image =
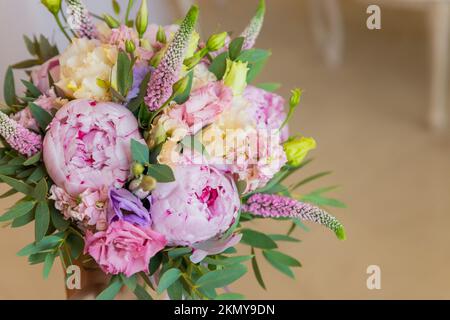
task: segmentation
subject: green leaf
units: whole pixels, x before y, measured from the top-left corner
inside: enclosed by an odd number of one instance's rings
[[[63,235],[64,234],[61,233],[57,234],[44,237],[41,241],[32,243],[26,246],[20,250],[17,254],[19,256],[26,256],[40,252],[48,250],[53,249],[59,246],[63,240]]]
[[[3,215],[0,218],[0,222],[2,222],[18,218],[25,215],[31,211],[34,207],[36,202],[32,201],[21,201],[17,203],[12,207]]]
[[[117,15],[119,15],[121,10],[120,5],[117,1],[118,0],[112,0],[112,4],[114,12]]]
[[[202,260],[202,263],[205,263],[213,265],[230,265],[237,264],[243,262],[244,262],[253,258],[253,255],[249,255],[245,256],[239,256],[214,259],[208,257]]]
[[[289,189],[293,190],[292,191],[298,188],[303,185],[320,178],[330,174],[332,173],[331,171],[327,171],[325,172],[321,172],[306,178],[297,183]]]
[[[44,279],[47,279],[54,263],[54,261],[57,255],[57,253],[48,253],[46,256],[44,261],[43,276]]]
[[[177,95],[174,99],[175,102],[180,105],[186,102],[189,98],[191,92],[193,80],[193,77],[194,73],[192,69],[187,75],[188,79],[188,84],[184,92],[180,94]]]
[[[288,277],[295,278],[295,276],[291,269],[286,265],[278,261],[273,259],[270,255],[268,257],[267,252],[268,251],[263,251],[263,254],[266,259],[274,268],[278,270],[282,273],[288,276]]]
[[[162,255],[163,254],[159,253],[157,254],[151,258],[149,265],[149,274],[150,276],[154,274],[158,269],[161,264],[162,260]]]
[[[219,295],[213,300],[245,300],[245,299],[244,295],[236,293],[224,293]]]
[[[77,259],[78,259],[83,251],[84,247],[84,239],[77,235],[73,233],[70,233],[67,237],[66,241],[70,249],[70,253],[72,258],[76,260]]]
[[[149,148],[145,145],[133,139],[131,141],[131,151],[133,160],[140,163],[145,163],[149,161]]]
[[[249,69],[248,73],[247,74],[247,83],[252,83],[254,80],[261,72],[264,68],[267,62],[267,59],[264,59],[248,65]]]
[[[289,236],[288,235],[278,234],[270,234],[268,235],[272,240],[277,241],[295,242],[299,242],[301,241],[297,239]]]
[[[13,195],[17,193],[18,191],[14,189],[10,189],[10,190],[6,192],[1,195],[0,194],[0,199],[3,199]]]
[[[226,60],[228,57],[228,52],[223,52],[214,58],[214,59],[209,67],[209,71],[213,73],[217,78],[218,80],[222,79],[225,73],[226,69]]]
[[[8,68],[5,75],[4,86],[4,96],[5,102],[8,106],[12,106],[16,103],[17,99],[16,100],[15,86],[14,77],[12,69],[12,67],[8,67]]]
[[[253,48],[255,49],[251,49],[243,51],[242,51],[237,59],[243,62],[254,63],[266,60],[270,57],[271,53],[271,52],[267,50],[259,49]]]
[[[146,291],[144,287],[138,284],[137,283],[136,289],[135,287],[134,293],[139,300],[153,300],[150,294]]]
[[[60,231],[66,231],[70,224],[70,221],[65,219],[62,213],[53,206],[55,205],[51,205],[50,207],[50,211],[51,219],[53,226]]]
[[[281,84],[279,83],[260,83],[255,86],[261,89],[265,90],[269,92],[274,92],[278,90],[281,86]]]
[[[113,276],[111,279],[109,286],[96,297],[96,300],[113,300],[117,295],[121,289],[123,285],[122,281],[120,276]]]
[[[302,201],[309,202],[318,206],[328,206],[340,208],[345,208],[346,206],[344,203],[336,199],[324,197],[323,194],[328,192],[337,188],[337,186],[330,186],[332,187],[327,187],[318,189],[302,197],[301,198]]]
[[[167,288],[167,293],[170,299],[173,300],[182,300],[183,296],[183,287],[181,281],[175,281],[172,285]]]
[[[130,291],[134,292],[137,286],[137,279],[136,275],[132,275],[131,277],[127,277],[123,274],[121,274],[121,279],[124,284],[128,287]]]
[[[229,55],[230,59],[234,61],[235,60],[238,58],[241,52],[242,48],[245,38],[243,37],[240,37],[233,39],[229,45]]]
[[[309,228],[299,219],[292,219],[293,222],[295,226],[299,227],[305,231],[308,232],[309,230]]]
[[[251,253],[253,255],[252,262],[252,268],[256,279],[260,286],[265,290],[266,290],[266,286],[264,282],[263,278],[258,265],[254,249],[252,246]]]
[[[31,102],[29,105],[30,110],[33,116],[37,122],[39,126],[42,131],[45,131],[48,126],[52,120],[53,119],[52,115],[45,110],[41,107],[36,104]]]
[[[35,171],[28,177],[27,182],[32,182],[36,183],[46,175],[46,173],[42,166],[38,166]]]
[[[119,93],[124,97],[126,97],[133,83],[133,74],[132,70],[133,64],[129,57],[127,53],[123,51],[120,51],[118,56],[117,67],[117,88]]]
[[[28,258],[28,260],[29,264],[33,265],[43,263],[45,260],[48,254],[48,252],[42,252],[44,253],[39,253],[31,254]]]
[[[228,285],[234,282],[243,276],[247,272],[247,268],[243,265],[233,265],[231,267],[219,270],[211,271],[203,275],[196,281],[196,286],[204,288],[220,288]]]
[[[145,77],[140,85],[139,92],[138,96],[133,99],[129,102],[127,106],[133,114],[137,115],[136,114],[140,107],[140,106],[144,104],[144,99],[146,95],[149,81],[151,76],[151,75],[150,71]]]
[[[27,49],[29,53],[33,56],[34,56],[38,53],[37,52],[35,44],[28,36],[24,35],[23,38]]]
[[[37,200],[39,201],[43,201],[46,200],[48,191],[48,187],[47,182],[45,179],[41,179],[34,189],[32,196]]]
[[[11,226],[12,228],[16,228],[21,227],[33,221],[35,216],[34,211],[31,211],[26,214],[22,216],[15,218],[12,222]]]
[[[59,54],[58,50],[57,50],[56,46],[52,46],[46,37],[42,35],[40,35],[39,41],[40,53],[40,57],[43,61],[47,61],[52,58]]]
[[[31,157],[26,160],[23,164],[25,166],[30,166],[40,161],[42,154],[42,152],[40,151]]]
[[[174,259],[184,255],[188,254],[192,252],[192,248],[188,247],[183,247],[179,248],[176,248],[172,250],[168,251],[168,254],[169,258]]]
[[[272,249],[277,248],[277,244],[268,236],[260,232],[254,230],[248,229],[243,229],[242,232],[243,236],[241,242],[251,246],[254,247],[264,249]]]
[[[38,59],[28,59],[14,64],[14,65],[10,66],[14,69],[28,69],[41,64],[41,61]]]
[[[21,81],[27,89],[29,93],[30,93],[32,97],[37,98],[42,95],[41,91],[32,83],[28,81],[24,80],[21,80]]]
[[[157,293],[160,294],[164,291],[176,281],[181,276],[181,272],[179,269],[175,268],[171,268],[165,272],[164,273],[160,279],[159,284],[157,289]]]
[[[23,179],[29,176],[33,173],[35,169],[33,168],[28,168],[30,169],[26,169],[22,171],[19,171],[16,176],[17,178],[22,179]]]
[[[15,175],[15,174],[20,167],[20,166],[15,165],[13,166],[1,166],[0,169],[0,174],[7,175]]]
[[[43,239],[49,227],[50,221],[50,215],[49,208],[47,202],[43,201],[40,201],[36,207],[35,214],[35,235],[36,241]]]
[[[265,250],[264,249],[263,254],[266,258],[266,259],[270,260],[292,267],[301,267],[301,263],[299,261],[292,257],[281,252],[273,250]]]
[[[170,182],[175,181],[175,178],[172,170],[169,166],[161,164],[149,164],[147,173],[148,175],[153,177],[154,178],[159,182],[166,183]]]

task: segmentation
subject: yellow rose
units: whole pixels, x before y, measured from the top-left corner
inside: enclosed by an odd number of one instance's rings
[[[316,148],[316,141],[312,138],[301,137],[301,138],[296,137],[292,137],[287,140],[283,145],[284,150],[289,164],[293,166],[299,166],[310,150],[311,150]]]
[[[111,100],[111,96],[107,87],[100,85],[102,82],[109,83],[113,67],[117,60],[118,51],[117,48],[107,44],[103,44],[97,40],[90,40],[83,38],[81,39],[74,39],[73,42],[60,57],[61,79],[55,84],[64,91],[68,96],[79,99],[81,98],[92,99],[99,101],[106,101]]]

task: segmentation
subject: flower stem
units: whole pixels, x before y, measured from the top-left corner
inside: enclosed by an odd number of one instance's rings
[[[68,40],[70,42],[72,41],[70,37],[64,28],[60,20],[60,19],[56,13],[54,16],[57,24],[60,29]]]

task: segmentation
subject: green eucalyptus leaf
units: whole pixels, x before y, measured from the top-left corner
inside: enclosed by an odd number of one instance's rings
[[[258,62],[263,60],[267,60],[270,56],[271,52],[267,50],[259,49],[254,48],[254,49],[245,50],[240,53],[237,59],[243,62],[253,63]]]
[[[148,146],[141,143],[133,139],[131,141],[131,151],[133,160],[139,163],[145,163],[149,161],[149,150]]]
[[[209,71],[213,73],[217,78],[218,80],[222,79],[225,73],[226,69],[226,60],[228,57],[228,52],[223,52],[214,58],[214,59],[209,67]]]
[[[163,292],[176,281],[177,281],[180,276],[181,276],[181,271],[176,268],[172,268],[164,272],[160,279],[157,290],[157,293],[160,294]]]
[[[0,218],[0,222],[2,222],[18,218],[27,214],[33,209],[35,205],[35,201],[21,201],[17,203],[12,207],[3,215]]]
[[[72,258],[76,260],[77,259],[78,259],[83,251],[84,247],[84,239],[77,235],[78,234],[70,233],[67,237],[66,241],[70,249],[70,253]]]
[[[301,241],[297,239],[289,236],[288,235],[278,234],[270,234],[268,235],[272,240],[277,241],[295,242],[299,242]]]
[[[40,161],[41,157],[42,157],[42,153],[41,151],[37,153],[29,158],[24,162],[23,163],[24,166],[30,166],[35,164]]]
[[[215,300],[245,300],[245,299],[244,295],[236,293],[232,293],[231,292],[227,293],[224,293],[219,295],[215,297]]]
[[[11,227],[14,228],[18,228],[26,225],[34,220],[35,214],[33,210],[24,215],[16,218],[12,221]]]
[[[276,269],[282,273],[288,276],[288,277],[295,278],[295,276],[291,269],[290,269],[288,265],[286,265],[275,259],[270,255],[267,254],[268,251],[263,250],[263,255],[268,262]]]
[[[45,131],[48,126],[52,120],[53,116],[41,107],[34,103],[30,102],[29,105],[30,110],[32,114],[39,126],[42,131]]]
[[[1,195],[0,194],[0,199],[3,199],[11,196],[17,193],[18,191],[14,189],[11,189],[9,190]]]
[[[248,256],[237,256],[233,257],[219,258],[215,259],[208,257],[202,260],[202,263],[205,263],[213,265],[231,265],[241,263],[249,260],[253,258],[255,256],[251,255],[246,255]]]
[[[52,253],[48,253],[46,256],[44,261],[43,276],[44,279],[47,279],[49,275],[51,270],[54,263],[54,261],[57,255],[58,254],[54,252]]]
[[[243,276],[247,272],[247,268],[243,265],[233,265],[227,268],[222,269],[208,272],[200,277],[196,282],[196,286],[203,288],[221,288],[226,286],[234,282]]]
[[[187,75],[188,79],[188,83],[186,88],[183,93],[177,95],[174,99],[175,102],[180,105],[184,103],[188,100],[190,95],[193,82],[193,77],[194,73],[192,69]]]
[[[137,286],[137,276],[135,275],[131,275],[133,276],[128,277],[122,274],[120,275],[123,283],[127,286],[130,291],[134,292]]]
[[[57,233],[59,234],[50,235],[45,237],[41,240],[30,244],[21,249],[17,254],[19,256],[26,256],[48,250],[57,248],[62,242],[63,240],[64,234],[62,233]]]
[[[281,86],[281,84],[279,83],[260,83],[255,86],[261,89],[265,90],[269,92],[274,92],[278,90]]]
[[[4,97],[5,103],[9,106],[13,106],[16,102],[17,101],[15,89],[14,75],[13,72],[11,65],[7,70],[5,75],[4,84]]]
[[[46,174],[46,173],[43,167],[42,166],[38,166],[33,173],[28,177],[27,182],[32,182],[36,183],[43,178]]]
[[[34,189],[32,196],[37,200],[39,201],[43,201],[46,200],[48,191],[48,185],[46,180],[45,179],[41,179],[38,183]]]
[[[183,256],[192,252],[192,248],[188,247],[179,247],[181,248],[176,248],[169,251],[168,250],[168,254],[169,258],[173,259],[177,258],[181,256]]]
[[[65,231],[70,225],[70,221],[65,219],[62,213],[53,206],[55,205],[51,205],[50,207],[50,211],[51,221],[54,227],[60,231]]]
[[[24,35],[23,38],[24,41],[27,49],[29,53],[33,56],[35,56],[37,53],[36,46],[35,44],[28,36]]]
[[[96,300],[113,300],[117,295],[123,286],[123,283],[120,276],[113,276],[110,282],[108,287],[99,294],[96,298]]]
[[[134,293],[139,300],[153,300],[151,296],[144,287],[138,284],[137,283],[136,289],[135,287]]]
[[[259,285],[265,290],[266,290],[266,286],[263,279],[256,257],[254,248],[252,246],[251,253],[253,255],[252,262],[252,267],[255,277],[256,278]]]
[[[170,182],[175,181],[175,177],[172,170],[169,166],[162,164],[149,164],[147,173],[148,175],[153,177],[154,178],[159,182],[166,183]]]
[[[167,288],[167,293],[170,299],[173,300],[182,300],[183,298],[183,287],[181,281],[175,281],[172,285]]]
[[[157,254],[151,258],[149,265],[149,275],[152,275],[157,271],[161,264],[162,260],[162,255],[163,254],[159,253]]]
[[[294,258],[279,251],[273,250],[264,250],[263,253],[266,259],[289,266],[290,267],[301,267],[301,263],[297,260]]]
[[[243,37],[240,37],[233,39],[229,45],[229,56],[231,60],[236,60],[239,56],[241,52],[245,38]]]
[[[32,83],[28,81],[24,80],[21,80],[21,81],[27,89],[29,93],[30,93],[32,97],[37,98],[42,95],[41,91]]]
[[[118,56],[117,67],[117,88],[119,93],[124,97],[126,97],[133,83],[133,74],[132,70],[133,66],[133,63],[126,52],[120,51]]]
[[[35,235],[36,241],[41,241],[39,240],[43,239],[47,232],[50,224],[50,213],[49,208],[47,203],[48,202],[42,201],[37,204],[35,211]]]
[[[241,242],[256,248],[267,249],[272,249],[277,248],[277,244],[268,236],[260,232],[254,230],[248,229],[243,229],[242,232],[243,236]]]

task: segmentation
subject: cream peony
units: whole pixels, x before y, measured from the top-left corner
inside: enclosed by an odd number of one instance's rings
[[[110,83],[112,69],[117,60],[118,50],[116,47],[107,44],[103,44],[97,40],[89,40],[84,38],[82,39],[74,39],[73,42],[60,57],[61,79],[55,84],[59,87],[69,96],[78,99],[91,99],[99,101],[106,101],[111,100],[110,94],[107,89],[100,87],[97,83],[98,78]]]

